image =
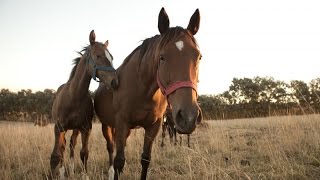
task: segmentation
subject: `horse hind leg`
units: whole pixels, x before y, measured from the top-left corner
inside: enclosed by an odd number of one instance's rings
[[[169,136],[170,142],[170,144],[174,143],[175,145],[175,142],[173,140],[174,135],[172,127],[169,125],[168,124],[167,128]]]
[[[177,145],[177,132],[175,127],[173,127],[173,131],[174,141],[174,145]],[[180,145],[181,145],[181,144],[180,143]]]
[[[50,162],[50,166],[52,174],[52,177],[55,178],[59,175],[60,177],[60,179],[64,179],[65,175],[65,170],[63,162],[63,157],[65,149],[66,143],[65,135],[65,131],[63,129],[59,124],[55,124],[54,129],[55,139],[55,143],[54,148],[51,154]]]
[[[80,132],[79,130],[73,130],[73,132],[70,139],[70,158],[74,158],[74,150],[77,143],[77,138]]]
[[[79,130],[73,130],[70,140],[70,171],[71,175],[73,175],[75,171],[75,167],[74,152],[75,147],[77,143],[77,138],[80,132]]]
[[[165,123],[163,123],[162,126],[162,134],[161,147],[164,147],[164,141],[166,134],[166,128],[167,128]]]

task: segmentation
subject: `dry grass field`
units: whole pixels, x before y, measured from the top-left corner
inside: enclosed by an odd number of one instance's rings
[[[166,138],[166,147],[160,148],[160,134],[155,142],[149,172],[148,179],[156,180],[161,179],[172,179],[176,180],[195,179],[283,179],[320,179],[320,115],[306,115],[304,116],[292,116],[248,119],[221,121],[209,121],[207,128],[199,127],[191,137],[191,149],[186,146],[186,137],[183,138],[184,144],[175,146],[170,144]],[[36,127],[29,123],[16,123],[0,121],[0,179],[46,179],[49,175],[49,159],[53,144],[53,124],[44,127]],[[90,138],[88,172],[89,179],[107,179],[108,162],[106,146],[100,130],[101,125],[97,123],[94,127]],[[142,150],[143,129],[133,131],[127,143],[126,152],[126,164],[121,179],[139,179],[140,169],[140,157]],[[82,170],[79,154],[81,145],[80,138],[76,150],[76,174],[69,179],[80,179]],[[67,132],[67,146],[68,148],[71,132]],[[65,161],[68,162],[69,148],[65,154]]]

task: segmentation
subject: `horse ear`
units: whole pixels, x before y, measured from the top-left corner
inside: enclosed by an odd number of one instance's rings
[[[188,24],[187,30],[188,30],[194,35],[196,34],[199,29],[200,21],[200,16],[199,9],[196,9],[196,10],[190,19],[189,26]]]
[[[162,34],[166,32],[169,28],[169,18],[164,8],[162,6],[162,8],[159,14],[158,21],[158,27],[160,34]]]
[[[90,33],[89,37],[90,45],[93,45],[95,42],[95,37],[96,37],[93,29]]]
[[[104,43],[105,47],[108,47],[109,42],[108,41],[108,40]]]

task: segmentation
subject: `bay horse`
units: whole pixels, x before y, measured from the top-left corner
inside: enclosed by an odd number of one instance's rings
[[[62,179],[65,175],[65,170],[63,162],[63,156],[66,144],[65,135],[68,130],[74,130],[70,142],[70,156],[72,164],[71,173],[73,173],[74,164],[74,152],[73,148],[76,143],[76,137],[81,131],[82,148],[80,154],[85,170],[87,169],[87,162],[89,153],[88,146],[88,141],[92,126],[92,121],[94,113],[93,103],[89,91],[88,92],[91,79],[97,80],[97,78],[108,88],[116,88],[118,83],[116,72],[112,64],[113,58],[107,48],[108,44],[108,40],[104,43],[96,42],[94,30],[90,31],[89,40],[90,44],[86,47],[78,54],[82,55],[74,60],[74,66],[70,75],[69,80],[58,88],[52,109],[52,117],[55,122],[54,128],[55,142],[53,150],[51,155],[50,164],[52,175],[55,178],[58,174]]]
[[[162,8],[158,17],[158,29],[160,34],[146,39],[128,56],[117,70],[119,81],[119,88],[113,91],[107,89],[104,84],[100,84],[96,92],[94,104],[97,115],[102,124],[102,132],[107,142],[107,148],[109,155],[109,179],[118,179],[120,174],[123,170],[125,163],[125,145],[131,129],[141,126],[145,130],[143,150],[141,161],[142,168],[141,179],[146,179],[148,169],[151,159],[151,154],[153,142],[161,127],[163,115],[168,104],[172,107],[173,118],[178,132],[184,134],[190,134],[195,130],[196,126],[202,119],[200,108],[197,101],[197,96],[198,70],[201,54],[194,36],[199,29],[200,15],[198,8],[191,17],[187,30],[181,27],[169,27],[169,18],[164,8]],[[116,155],[113,160],[113,152],[116,144]]]
[[[176,144],[177,146],[177,132],[173,119],[172,115],[172,111],[170,107],[167,107],[166,111],[163,117],[162,128],[162,136],[161,147],[165,146],[164,145],[164,141],[166,134],[167,131],[168,133],[171,145],[173,142],[175,146]],[[187,144],[189,148],[190,146],[190,134],[187,134]],[[182,138],[180,135],[180,146],[182,143]]]

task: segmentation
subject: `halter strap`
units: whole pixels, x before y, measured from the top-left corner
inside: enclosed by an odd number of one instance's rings
[[[197,86],[191,81],[177,81],[171,84],[167,87],[164,86],[161,82],[159,76],[159,70],[157,70],[157,83],[162,93],[163,94],[167,97],[168,96],[172,93],[178,89],[183,88],[191,88],[196,91],[197,94]]]
[[[96,65],[92,58],[91,57],[90,55],[87,59],[87,63],[93,66],[93,70],[92,77],[96,82],[101,82],[97,80],[96,79],[96,71],[99,70],[112,72],[116,72],[116,70],[111,66],[100,66]]]

